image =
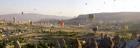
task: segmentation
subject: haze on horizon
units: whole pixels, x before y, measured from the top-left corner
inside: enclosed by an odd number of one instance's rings
[[[98,13],[103,12],[140,12],[140,8],[139,4],[140,0],[58,0],[60,1],[56,0],[0,0],[0,15],[5,14],[19,13],[23,11],[23,12],[28,13],[35,13],[49,15],[67,16],[72,16],[70,17],[77,16],[80,14]]]

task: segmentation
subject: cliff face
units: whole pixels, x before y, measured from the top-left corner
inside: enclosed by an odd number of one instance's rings
[[[0,15],[0,19],[4,19],[8,21],[12,21],[13,19],[13,17],[15,17],[17,21],[26,21],[30,20],[35,22],[37,21],[44,20],[48,20],[46,21],[50,20],[54,20],[53,19],[57,20],[62,19],[69,19],[69,17],[60,16],[52,15],[45,15],[39,14],[29,13],[26,13],[22,14],[10,14]]]
[[[75,18],[68,20],[64,21],[68,24],[81,24],[85,25],[91,23],[119,23],[132,22],[136,22],[140,20],[140,12],[116,12],[112,13],[94,13],[95,19],[94,19],[91,21],[89,17],[89,14],[81,15],[80,15],[76,18]]]

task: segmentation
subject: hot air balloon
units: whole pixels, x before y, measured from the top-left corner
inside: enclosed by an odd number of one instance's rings
[[[25,12],[21,12],[22,16],[24,13]]]
[[[64,22],[65,21],[61,20],[60,19],[59,24],[61,27],[62,29],[64,26]]]
[[[105,0],[104,3],[105,4],[106,4]]]
[[[32,10],[36,11],[38,9],[35,8]]]
[[[87,3],[84,4],[87,5]]]
[[[117,0],[112,0],[115,2]]]

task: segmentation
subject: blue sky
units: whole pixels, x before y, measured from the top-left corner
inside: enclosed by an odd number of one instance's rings
[[[97,13],[102,12],[128,12],[126,11],[133,12],[138,12],[140,11],[140,7],[139,4],[140,0],[0,0],[0,15],[3,14],[19,13],[23,11],[23,12],[28,13],[36,13],[41,14],[52,15],[67,16],[78,16],[80,14]]]

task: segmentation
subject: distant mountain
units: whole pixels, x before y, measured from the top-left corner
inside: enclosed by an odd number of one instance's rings
[[[95,17],[96,18],[91,21],[89,17],[89,14],[80,15],[76,18],[75,18],[68,20],[65,21],[66,24],[84,24],[82,25],[93,23],[119,23],[132,22],[139,22],[140,20],[140,12],[114,12],[110,13],[93,13]]]
[[[29,20],[34,21],[38,21],[43,19],[48,20],[54,20],[52,19],[58,20],[62,19],[66,20],[64,19],[69,19],[69,17],[60,16],[50,15],[44,15],[40,14],[28,13],[24,13],[23,15],[21,14],[10,14],[0,15],[0,19],[4,19],[8,21],[14,20],[13,19],[15,16],[16,20],[21,21],[28,21]]]

